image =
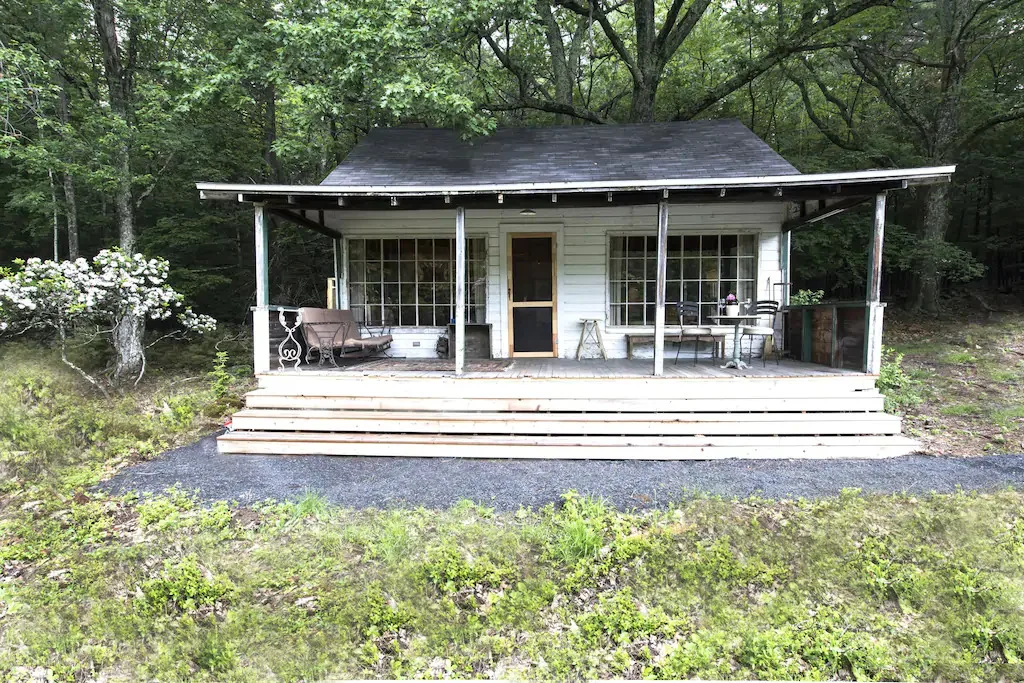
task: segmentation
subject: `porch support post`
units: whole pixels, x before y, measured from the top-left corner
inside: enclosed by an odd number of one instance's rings
[[[263,204],[254,204],[254,210],[256,285],[256,305],[253,311],[253,332],[254,370],[256,374],[269,371],[270,367],[269,291],[269,235],[267,215]]]
[[[664,198],[658,206],[657,272],[656,281],[656,298],[654,348],[654,362],[653,375],[658,376],[663,374],[664,364],[665,318],[667,259],[668,220],[668,202]]]
[[[458,376],[463,373],[465,354],[465,325],[466,303],[466,245],[465,222],[465,208],[459,205],[456,209],[456,231],[455,248],[456,262],[455,285],[455,371]]]
[[[780,268],[782,276],[782,285],[780,294],[780,306],[789,306],[791,291],[791,267],[790,263],[791,255],[791,231],[783,231],[780,235]]]
[[[333,245],[334,273],[334,291],[333,308],[338,309],[343,308],[342,292],[347,290],[346,273],[347,260],[344,253],[345,246],[343,238],[333,238]]]
[[[881,365],[883,317],[884,306],[880,301],[882,259],[886,205],[886,193],[876,194],[875,203],[874,220],[867,281],[865,347],[865,371],[872,374],[879,374]]]

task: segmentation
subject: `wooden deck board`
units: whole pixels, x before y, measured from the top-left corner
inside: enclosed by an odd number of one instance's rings
[[[579,361],[561,358],[516,358],[508,369],[502,372],[465,372],[460,378],[551,378],[555,379],[653,377],[653,362],[648,359],[588,359]],[[679,363],[666,362],[663,376],[657,379],[697,379],[753,377],[847,376],[865,374],[854,370],[834,368],[791,360],[785,360],[778,364],[770,361],[765,367],[757,360],[746,370],[724,369],[719,364],[702,359],[696,366],[680,357]],[[272,370],[270,374],[278,374],[410,377],[455,377],[454,373],[442,371],[408,371],[396,370],[378,371],[356,364],[336,369],[327,367],[303,368],[296,370]]]

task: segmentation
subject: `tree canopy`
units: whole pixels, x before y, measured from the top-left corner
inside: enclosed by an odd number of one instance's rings
[[[1022,5],[1018,0],[786,0],[771,4],[702,0],[355,0],[207,3],[179,0],[156,4],[130,0],[11,0],[0,8],[0,261],[18,258],[87,256],[114,245],[171,260],[173,284],[201,309],[229,322],[243,320],[253,290],[251,217],[237,207],[200,205],[192,183],[197,179],[317,183],[372,127],[413,122],[459,128],[466,136],[486,135],[499,125],[599,125],[617,122],[737,117],[804,171],[958,163],[954,184],[902,194],[893,202],[891,239],[902,241],[887,261],[890,295],[932,311],[949,283],[980,278],[988,287],[1013,287],[1021,280],[1024,237],[1016,225],[1024,199],[1017,169],[1024,116],[1024,53]],[[863,286],[861,215],[795,237],[798,284],[842,296]],[[304,304],[317,294],[330,268],[330,253],[283,224],[274,232],[274,283],[280,297]]]

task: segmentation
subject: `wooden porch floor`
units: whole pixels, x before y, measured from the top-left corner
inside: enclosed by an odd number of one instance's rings
[[[490,366],[485,370],[474,369],[475,361],[467,360],[466,370],[461,377],[468,378],[512,379],[517,378],[652,378],[653,362],[649,359],[587,359],[579,361],[561,358],[513,358],[509,366],[499,371],[493,368],[494,361],[482,361]],[[756,359],[749,369],[740,370],[721,368],[721,361],[699,360],[695,366],[691,360],[680,359],[678,365],[669,360],[664,364],[664,378],[703,379],[749,377],[763,378],[852,376],[866,374],[855,370],[837,368],[785,359],[778,364],[770,360],[765,367]],[[303,366],[299,369],[273,370],[271,374],[335,375],[377,377],[455,377],[453,361],[434,359],[409,359],[410,370],[399,369],[405,359],[393,359],[382,365],[378,359],[343,365],[336,369],[329,366]],[[425,369],[430,365],[435,365],[436,369]]]

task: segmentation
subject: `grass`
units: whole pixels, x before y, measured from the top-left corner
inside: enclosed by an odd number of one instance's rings
[[[213,372],[181,368],[109,403],[83,392],[38,352],[7,350],[0,392],[0,602],[0,680],[28,680],[35,674],[59,681],[290,681],[363,678],[522,678],[564,681],[599,678],[946,680],[1024,680],[1024,495],[1011,490],[981,495],[879,496],[850,491],[822,501],[725,500],[680,492],[669,509],[644,512],[618,511],[595,499],[569,492],[556,504],[504,514],[467,501],[446,510],[351,510],[333,506],[317,491],[246,507],[230,501],[202,504],[188,491],[177,487],[158,495],[107,496],[91,486],[112,472],[216,425],[246,384],[223,357],[203,360]],[[1023,417],[1018,405],[1000,417],[1009,424]],[[911,378],[904,391],[921,391]],[[183,385],[178,376],[201,377]]]
[[[917,317],[897,312],[887,318],[886,343],[889,353],[879,385],[886,394],[886,409],[905,416],[905,430],[921,439],[927,452],[939,454],[972,455],[994,452],[1024,453],[1024,415],[1019,407],[1024,404],[1024,313],[1004,313],[989,320],[969,303],[961,307],[951,301],[945,317],[940,319]],[[892,369],[892,360],[899,358],[898,368]],[[891,373],[897,373],[896,381],[892,381]]]
[[[1015,492],[927,497],[846,495],[821,502],[689,498],[663,512],[623,513],[570,493],[561,505],[503,515],[468,503],[446,511],[352,511],[316,504],[316,514],[303,514],[311,497],[246,509],[227,503],[204,507],[179,490],[142,500],[82,495],[22,509],[31,492],[8,499],[0,529],[2,563],[0,669],[17,674],[42,666],[56,679],[246,681],[373,677],[517,677],[562,680],[603,677],[805,678],[1019,680],[1024,674],[1024,614],[1019,608],[1024,579],[1024,496]]]

